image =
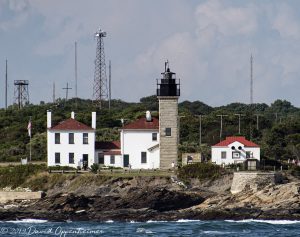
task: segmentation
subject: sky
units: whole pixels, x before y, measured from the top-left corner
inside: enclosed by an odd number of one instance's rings
[[[93,34],[100,28],[108,33],[104,40],[105,54],[108,74],[108,60],[112,61],[112,98],[128,101],[138,101],[142,97],[156,94],[156,79],[161,77],[160,73],[164,71],[164,61],[169,61],[171,71],[175,72],[181,81],[181,100],[199,100],[212,106],[218,106],[235,102],[250,103],[250,55],[253,54],[253,99],[255,103],[271,103],[278,99],[285,99],[300,108],[300,12],[300,1],[296,0],[248,0],[92,0],[0,0],[0,108],[5,106],[5,60],[8,59],[9,104],[14,103],[14,80],[29,80],[30,103],[52,102],[52,87],[54,82],[56,87],[56,97],[65,97],[65,92],[62,88],[68,83],[73,88],[69,93],[70,97],[75,97],[74,54],[74,43],[77,42],[78,65],[78,97],[92,100],[94,77],[94,62],[96,54],[96,41]]]

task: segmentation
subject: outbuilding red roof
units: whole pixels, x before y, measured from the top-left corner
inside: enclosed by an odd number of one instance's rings
[[[227,146],[231,144],[236,141],[241,143],[246,147],[259,147],[259,145],[248,140],[245,137],[241,136],[232,136],[230,137],[226,137],[226,139],[214,145],[213,147],[222,147]]]
[[[124,126],[123,129],[128,129],[147,130],[158,130],[159,128],[159,121],[156,117],[155,119],[153,116],[151,121],[147,121],[145,117],[144,117]]]
[[[86,125],[82,123],[77,121],[77,120],[70,118],[61,122],[57,125],[52,127],[50,130],[95,130],[89,126]]]
[[[98,150],[115,150],[120,149],[120,142],[118,141],[107,142],[99,141],[101,142],[97,141],[95,143],[95,149]]]

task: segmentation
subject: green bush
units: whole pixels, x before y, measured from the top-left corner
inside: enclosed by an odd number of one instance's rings
[[[191,164],[184,166],[178,170],[178,177],[183,180],[188,180],[192,178],[197,178],[200,180],[202,180],[208,178],[216,178],[220,176],[224,171],[220,166],[210,163],[194,163],[196,164]]]
[[[56,170],[75,170],[77,169],[69,166],[49,166],[48,169],[49,171]]]
[[[96,174],[97,173],[99,169],[99,165],[95,163],[92,165],[91,166],[91,171]]]
[[[0,188],[9,187],[15,188],[22,185],[30,176],[34,175],[39,172],[45,171],[46,169],[46,165],[37,165],[29,164],[27,165],[21,165],[15,166],[1,167],[0,170],[0,180],[1,180],[0,184]]]

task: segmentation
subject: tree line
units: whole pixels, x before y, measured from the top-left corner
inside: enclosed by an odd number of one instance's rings
[[[263,103],[252,104],[234,103],[218,107],[213,107],[199,101],[184,101],[179,103],[180,135],[180,152],[202,152],[206,157],[210,158],[210,146],[217,143],[226,136],[240,135],[260,145],[262,158],[267,159],[300,159],[300,109],[285,100],[276,100],[270,106]],[[91,111],[97,111],[97,122],[96,139],[106,141],[119,140],[119,130],[122,126],[121,119],[125,119],[126,123],[133,121],[145,115],[145,111],[150,110],[153,116],[158,116],[158,99],[154,95],[141,98],[139,102],[131,103],[120,100],[112,100],[110,111],[104,102],[104,109],[98,109],[92,101],[76,98],[68,100],[59,99],[54,103],[46,103],[42,102],[38,105],[30,104],[19,110],[14,104],[6,110],[0,108],[0,162],[18,161],[22,158],[29,157],[29,139],[27,131],[27,126],[30,116],[32,123],[32,160],[46,160],[47,153],[46,128],[46,110],[52,110],[52,124],[56,124],[65,119],[69,118],[71,111],[75,111],[77,120],[86,124],[91,125]],[[220,119],[220,115],[224,115],[222,134],[220,134]],[[240,118],[240,134],[239,131],[239,116]],[[201,127],[200,119],[201,114]]]

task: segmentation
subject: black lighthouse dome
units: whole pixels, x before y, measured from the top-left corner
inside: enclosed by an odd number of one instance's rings
[[[178,79],[176,79],[176,73],[170,71],[169,64],[167,61],[165,64],[165,72],[161,73],[164,76],[160,79],[157,79],[157,96],[180,96],[180,80]]]

